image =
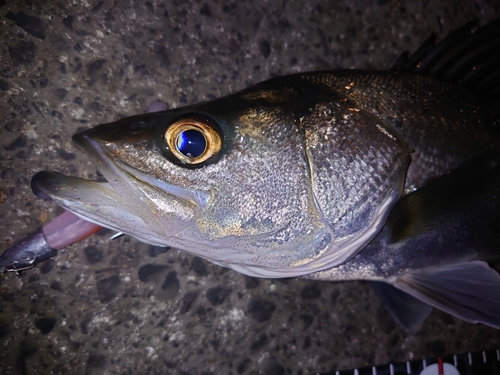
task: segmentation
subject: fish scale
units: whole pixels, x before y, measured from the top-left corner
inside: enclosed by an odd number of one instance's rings
[[[326,84],[338,93],[353,101],[360,108],[369,112],[383,121],[398,134],[412,152],[412,161],[408,170],[405,187],[406,191],[422,186],[426,181],[460,165],[471,158],[496,149],[500,146],[498,130],[500,123],[500,107],[496,98],[474,94],[449,83],[437,81],[428,77],[406,73],[394,74],[390,71],[374,72],[354,71],[341,71],[334,74],[323,73],[318,77],[307,74],[301,76],[304,80]],[[446,139],[446,148],[441,142]]]

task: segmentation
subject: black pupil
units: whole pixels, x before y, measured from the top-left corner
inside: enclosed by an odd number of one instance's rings
[[[200,131],[196,130],[186,130],[179,134],[177,138],[176,145],[179,152],[188,157],[197,157],[201,156],[204,152],[206,148],[206,140],[204,136]]]

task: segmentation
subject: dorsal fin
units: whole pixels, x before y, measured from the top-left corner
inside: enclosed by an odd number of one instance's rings
[[[432,34],[411,56],[406,50],[401,54],[393,65],[392,69],[430,76],[439,80],[458,84],[470,90],[486,95],[493,95],[500,96],[500,18],[474,31],[477,20],[472,21],[458,28],[437,44],[435,42],[436,34]]]

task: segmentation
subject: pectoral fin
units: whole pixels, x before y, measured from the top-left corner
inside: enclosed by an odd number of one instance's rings
[[[389,234],[386,240],[390,243],[399,243],[425,235],[436,231],[442,233],[444,228],[458,218],[468,218],[472,226],[480,223],[471,221],[471,217],[475,214],[479,218],[489,221],[491,227],[495,226],[499,219],[497,197],[500,190],[500,155],[494,154],[476,158],[466,163],[449,173],[432,180],[425,186],[412,193],[407,195],[396,204],[387,221],[385,229]],[[477,228],[480,233],[481,228]]]
[[[467,262],[431,267],[412,271],[392,282],[395,287],[426,303],[449,313],[461,319],[471,323],[480,323],[500,329],[500,276],[484,261],[471,261]]]
[[[413,334],[419,331],[426,319],[432,310],[432,308],[429,304],[425,303],[409,294],[387,283],[372,281],[369,284],[379,297],[388,311],[392,316],[404,329]]]

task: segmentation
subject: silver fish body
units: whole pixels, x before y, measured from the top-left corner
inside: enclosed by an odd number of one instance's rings
[[[173,246],[252,276],[269,277],[301,276],[325,280],[368,279],[387,281],[409,293],[414,289],[401,287],[401,277],[414,270],[423,270],[436,265],[454,266],[493,256],[492,236],[486,236],[484,252],[467,245],[458,253],[449,250],[457,241],[474,242],[484,228],[454,204],[462,200],[478,211],[484,200],[498,198],[497,179],[486,180],[486,191],[461,195],[450,190],[451,202],[445,202],[449,186],[464,184],[476,168],[459,169],[464,163],[495,164],[496,158],[487,158],[499,149],[500,106],[496,100],[429,77],[392,70],[375,72],[341,70],[298,74],[269,80],[227,97],[182,108],[136,116],[92,128],[74,136],[75,145],[87,154],[106,178],[105,184],[42,171],[33,178],[32,186],[37,195],[47,197],[76,214],[96,223],[131,235],[147,243]],[[206,159],[198,163],[198,156],[181,150],[183,143],[194,131],[204,135]],[[439,241],[437,228],[445,236],[456,232],[459,227],[446,221],[448,216],[466,223],[475,223],[472,235]],[[420,216],[436,224],[429,232],[416,216],[429,202],[451,214],[446,216],[430,211]],[[408,226],[408,233],[416,235],[392,241],[400,232],[394,230],[401,218],[418,224]],[[428,191],[443,197],[441,205],[426,198]],[[498,207],[495,203],[488,212],[496,223]],[[451,171],[452,179],[430,183]],[[493,167],[479,177],[499,174]],[[414,251],[423,245],[426,249],[418,257]],[[432,304],[424,295],[411,294]],[[498,325],[497,320],[487,320],[485,324]],[[407,197],[411,204],[404,203],[401,197]],[[463,319],[479,321],[459,314]]]
[[[248,274],[269,277],[297,276],[339,265],[363,248],[381,228],[390,209],[400,196],[409,159],[410,151],[399,137],[385,123],[322,83],[307,82],[307,76],[288,77],[290,84],[286,85],[283,79],[274,80],[225,98],[181,109],[131,118],[94,128],[75,136],[75,143],[88,154],[108,180],[108,184],[81,181],[59,175],[48,178],[42,175],[35,179],[34,185],[39,194],[49,195],[58,203],[72,211],[104,225],[130,234],[150,243],[174,246]],[[172,160],[163,137],[171,123],[185,117],[202,119],[218,125],[223,136],[223,147],[215,160],[196,168]]]

